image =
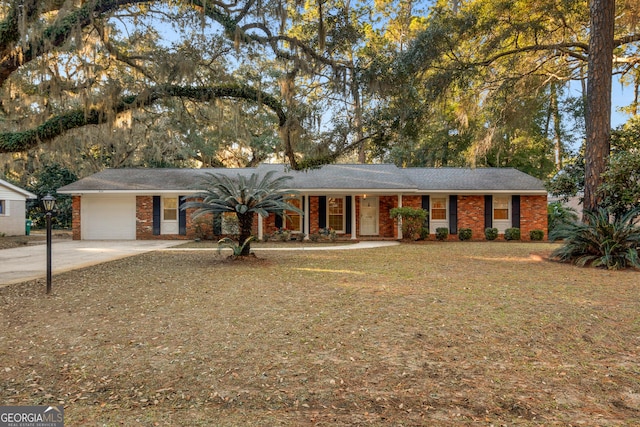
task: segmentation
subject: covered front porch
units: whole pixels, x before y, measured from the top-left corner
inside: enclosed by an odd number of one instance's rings
[[[303,215],[287,211],[287,217],[283,220],[278,216],[270,216],[266,218],[258,217],[257,224],[257,237],[262,240],[266,234],[270,234],[281,229],[285,229],[293,233],[304,233],[306,240],[313,234],[334,231],[339,238],[354,240],[370,238],[402,239],[402,225],[390,217],[390,210],[396,207],[409,206],[420,207],[420,197],[378,192],[356,193],[333,193],[299,193],[289,202],[299,207],[303,211]]]

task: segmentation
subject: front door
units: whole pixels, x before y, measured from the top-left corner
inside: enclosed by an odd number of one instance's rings
[[[378,215],[379,205],[379,201],[378,197],[362,197],[360,200],[360,235],[366,236],[369,235],[378,235],[379,233]]]

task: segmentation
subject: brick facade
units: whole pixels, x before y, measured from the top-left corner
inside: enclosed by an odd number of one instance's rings
[[[548,234],[547,197],[545,196],[522,196],[520,201],[521,209],[521,218],[520,222],[521,236],[522,240],[530,240],[530,231],[538,229],[544,231],[545,235],[544,239],[548,239],[547,232]]]
[[[485,227],[484,220],[485,201],[483,195],[469,195],[467,196],[457,196],[458,210],[458,231],[462,228],[470,228],[472,231],[472,240],[484,240]],[[457,239],[457,236],[452,236]]]
[[[136,240],[171,239],[213,239],[221,236],[214,236],[213,216],[208,214],[193,221],[192,216],[193,210],[186,211],[186,235],[174,234],[153,235],[153,196],[136,196]],[[547,233],[547,197],[543,195],[527,196],[520,196],[520,227],[522,240],[530,240],[529,232],[538,229]],[[484,195],[459,195],[457,199],[457,208],[458,228],[471,228],[474,240],[484,240]],[[398,206],[398,195],[380,195],[379,200],[379,237],[398,239],[398,223],[390,217],[390,210]],[[74,240],[81,240],[81,196],[72,196],[72,235]],[[310,234],[319,233],[319,196],[306,196],[309,198]],[[406,207],[422,208],[422,195],[408,195],[402,197],[402,205]],[[276,214],[263,219],[263,233],[270,234],[276,231]],[[359,236],[359,225],[361,196],[354,195],[356,224],[352,224],[352,228]],[[258,218],[256,214],[253,230],[254,235],[258,235]],[[449,240],[457,239],[457,235],[450,235]],[[350,233],[340,237],[350,237]]]
[[[72,196],[72,240],[81,240],[82,236],[81,235],[81,196]]]

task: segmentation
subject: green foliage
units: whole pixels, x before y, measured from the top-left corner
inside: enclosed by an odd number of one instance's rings
[[[448,228],[444,227],[439,227],[435,229],[436,233],[436,239],[440,241],[442,241],[447,240],[449,233],[449,232]]]
[[[223,248],[228,248],[232,249],[233,255],[234,257],[245,256],[250,254],[245,252],[245,248],[248,248],[250,246],[250,242],[256,240],[255,236],[250,236],[241,244],[232,238],[226,237],[218,241],[218,253],[222,253],[221,252]]]
[[[463,241],[467,241],[472,239],[472,229],[470,228],[460,228],[458,232],[458,236],[459,240]]]
[[[504,236],[505,240],[520,240],[521,236],[521,232],[519,228],[507,228],[505,231]]]
[[[584,190],[585,170],[584,155],[579,154],[564,166],[562,170],[555,174],[546,184],[548,190],[551,195],[562,198],[561,200],[566,201],[571,197],[575,196]]]
[[[233,212],[237,216],[239,227],[238,245],[242,248],[242,256],[250,255],[250,240],[247,240],[251,235],[255,213],[266,218],[271,212],[280,215],[286,211],[292,211],[303,214],[301,210],[285,201],[296,192],[290,191],[285,191],[287,182],[292,177],[284,175],[274,179],[275,171],[270,171],[262,177],[253,172],[249,177],[239,174],[234,178],[221,174],[208,174],[208,178],[201,184],[201,191],[190,197],[180,208],[184,210],[191,208],[196,209],[192,215],[194,220],[205,214],[215,213]],[[246,242],[240,246],[239,242]]]
[[[336,240],[337,239],[337,235],[336,231],[329,227],[326,227],[319,230],[319,235],[329,239],[332,242]]]
[[[548,224],[549,234],[553,233],[556,229],[565,225],[574,223],[578,221],[578,216],[574,208],[566,207],[560,201],[549,203],[547,208],[548,214]]]
[[[32,176],[31,183],[26,188],[38,196],[37,200],[27,200],[27,217],[31,219],[35,227],[41,228],[45,226],[45,215],[41,201],[44,196],[50,194],[56,198],[56,209],[52,219],[52,226],[55,228],[70,228],[72,221],[72,195],[56,193],[58,188],[76,181],[78,177],[68,169],[58,164],[54,163],[45,165],[36,174]]]
[[[486,240],[492,241],[497,239],[499,233],[497,228],[486,228],[485,231],[485,236]]]
[[[616,216],[611,220],[609,212],[604,207],[595,212],[585,211],[587,223],[568,223],[556,228],[550,236],[552,242],[559,239],[563,240],[563,245],[552,253],[552,257],[564,262],[570,262],[580,266],[588,265],[617,270],[631,267],[640,268],[640,260],[637,253],[640,248],[640,228],[634,222],[640,214],[640,208],[633,209],[621,216]]]
[[[636,117],[632,119],[622,127],[612,132],[612,150],[609,160],[608,168],[603,175],[604,181],[598,190],[603,199],[602,205],[607,207],[610,212],[617,216],[622,216],[628,211],[636,207],[640,207],[640,118]]]
[[[424,221],[428,212],[420,208],[407,207],[391,208],[390,214],[391,218],[402,218],[402,226],[403,238],[411,240],[415,240],[419,238]]]
[[[287,242],[291,240],[291,232],[288,230],[282,229],[280,229],[275,232],[274,232],[272,236],[275,240],[285,242]]]
[[[542,241],[544,237],[544,232],[543,230],[535,229],[537,230],[531,230],[529,233],[531,242],[532,241]]]
[[[427,240],[429,237],[430,231],[428,227],[423,225],[420,229],[420,239],[423,240]]]

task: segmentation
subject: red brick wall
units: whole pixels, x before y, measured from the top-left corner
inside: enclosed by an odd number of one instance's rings
[[[547,198],[545,194],[540,196],[521,196],[520,204],[521,212],[521,218],[520,222],[521,236],[522,240],[530,240],[529,232],[538,229],[543,230],[545,235],[544,239],[546,240],[548,236]]]
[[[484,240],[484,195],[470,195],[468,196],[457,196],[458,208],[458,231],[462,228],[470,228],[472,231],[472,240]]]
[[[72,196],[72,240],[82,240],[81,231],[81,196]]]
[[[380,237],[389,238],[398,238],[398,235],[396,221],[390,217],[390,210],[398,206],[398,198],[395,194],[394,196],[381,196],[379,206],[379,233]]]
[[[156,238],[153,235],[153,196],[136,196],[136,240],[146,240]]]

